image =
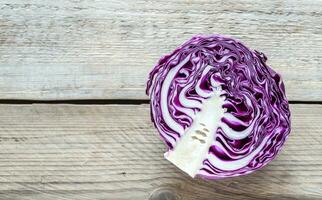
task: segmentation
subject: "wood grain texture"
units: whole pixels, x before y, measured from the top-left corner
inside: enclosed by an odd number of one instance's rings
[[[0,199],[38,200],[47,199],[63,200],[67,199],[142,200],[146,199],[157,200],[165,199],[200,200],[274,199],[322,199],[322,137],[321,133],[322,125],[322,105],[291,105],[293,130],[281,153],[276,159],[263,169],[247,176],[215,181],[195,180],[184,174],[162,157],[166,149],[160,140],[150,121],[148,105],[130,105],[126,106],[108,105],[91,106],[79,105],[35,105],[0,105]]]
[[[254,2],[249,0],[238,1],[184,0],[169,1],[149,0],[95,0],[33,0],[27,1],[15,0],[5,2],[0,0],[0,99],[36,99],[41,100],[74,99],[146,99],[144,90],[148,72],[160,56],[170,52],[180,44],[195,34],[204,33],[219,33],[231,35],[243,41],[249,46],[267,54],[271,66],[283,75],[286,85],[287,93],[289,100],[322,101],[322,53],[322,1],[301,1],[297,0],[281,1],[258,1]]]

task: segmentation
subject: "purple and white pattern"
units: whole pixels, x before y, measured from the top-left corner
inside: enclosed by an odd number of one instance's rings
[[[265,55],[259,52],[251,50],[238,41],[227,36],[217,35],[204,36],[200,35],[194,37],[170,54],[162,57],[150,73],[147,85],[147,93],[150,99],[152,121],[169,150],[165,155],[168,160],[193,177],[197,176],[209,179],[216,179],[247,174],[264,166],[276,156],[290,132],[290,113],[283,83],[280,76],[267,65]]]

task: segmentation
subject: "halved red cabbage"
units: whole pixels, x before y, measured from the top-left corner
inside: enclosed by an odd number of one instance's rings
[[[199,35],[186,42],[170,54],[162,57],[150,73],[146,91],[150,98],[152,120],[162,139],[169,148],[164,157],[192,177],[197,176],[208,179],[215,179],[243,175],[250,173],[264,166],[276,156],[290,132],[290,113],[283,83],[280,76],[265,63],[267,59],[263,53],[249,49],[240,42],[227,36],[217,35],[204,36]]]

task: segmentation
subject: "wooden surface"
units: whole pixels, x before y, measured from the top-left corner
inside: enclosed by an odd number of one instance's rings
[[[69,99],[146,99],[144,92],[145,84],[148,72],[161,56],[172,51],[177,46],[196,34],[203,33],[218,33],[231,35],[243,41],[250,47],[266,53],[270,64],[274,69],[282,74],[286,84],[288,99],[294,101],[322,101],[322,25],[322,1],[254,1],[246,0],[241,1],[181,0],[172,1],[146,0],[95,0],[54,0],[15,0],[0,2],[0,99],[31,99],[46,100]]]
[[[94,0],[18,0],[0,1],[0,200],[67,200],[71,199],[106,200],[187,200],[292,199],[307,200],[322,199],[322,9],[322,1],[301,1],[297,0],[258,1],[166,0]],[[172,51],[176,47],[194,35],[201,34],[219,33],[233,36],[245,42],[247,46],[265,53],[271,66],[283,76],[289,100],[297,104],[292,104],[292,132],[280,155],[265,168],[247,176],[215,181],[192,179],[180,171],[163,158],[165,148],[150,121],[148,105],[120,105],[122,103],[134,103],[147,102],[144,92],[148,72],[161,56]],[[92,99],[78,103],[93,103],[89,105],[56,104],[58,100],[77,100]],[[52,104],[31,104],[34,100],[53,100]],[[101,103],[115,103],[119,105],[95,105],[98,99],[102,99]],[[128,101],[133,98],[140,101]],[[31,101],[17,101],[22,99]]]
[[[0,199],[44,200],[53,199],[57,200],[66,199],[109,199],[114,200],[123,199],[140,200],[149,199],[151,194],[153,200],[162,200],[166,198],[159,198],[159,194],[168,195],[168,199],[193,200],[198,199],[202,200],[273,199],[321,199],[322,193],[322,137],[321,133],[322,125],[322,105],[292,105],[293,131],[282,151],[276,159],[263,169],[247,176],[216,181],[194,180],[183,173],[163,158],[165,149],[150,121],[148,105],[35,105],[0,105],[0,130]]]

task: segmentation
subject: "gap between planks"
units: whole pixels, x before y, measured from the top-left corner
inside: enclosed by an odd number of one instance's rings
[[[110,105],[114,104],[119,105],[132,105],[149,104],[151,100],[145,99],[99,99],[69,100],[33,100],[25,99],[27,100],[13,99],[5,99],[1,100],[0,98],[0,105],[3,104],[61,104],[82,105]],[[318,104],[316,105],[322,104],[322,101],[289,101],[289,104]]]

